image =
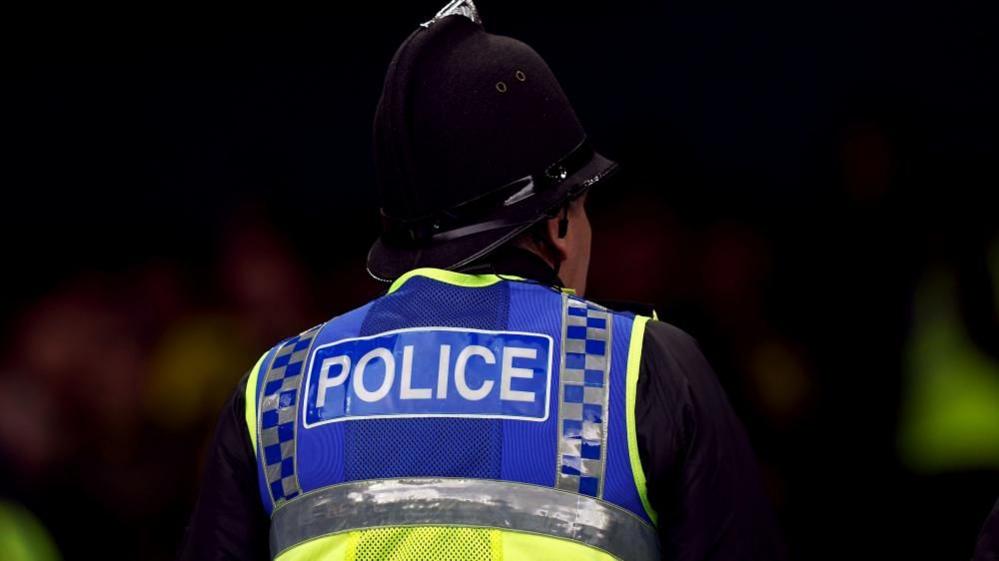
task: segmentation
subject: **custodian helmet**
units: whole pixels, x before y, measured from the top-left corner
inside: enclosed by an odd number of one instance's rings
[[[547,64],[532,48],[518,40],[485,32],[471,0],[455,0],[410,35],[399,48],[389,66],[374,121],[374,153],[383,229],[368,255],[368,271],[375,277],[389,281],[412,269],[422,267],[457,269],[479,259],[554,212],[569,199],[611,174],[618,165],[593,151],[569,101]]]

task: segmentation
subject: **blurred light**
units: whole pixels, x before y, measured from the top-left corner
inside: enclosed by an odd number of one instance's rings
[[[785,342],[777,340],[769,340],[754,348],[750,360],[750,371],[757,395],[762,405],[761,410],[779,426],[787,427],[800,417],[804,411],[813,390],[813,385],[804,361]]]
[[[58,561],[61,557],[49,533],[35,517],[32,513],[19,504],[7,501],[0,501],[0,550],[5,561]]]
[[[916,297],[912,331],[908,345],[906,370],[909,386],[904,394],[899,432],[899,445],[902,461],[911,469],[918,472],[931,473],[981,468],[999,468],[999,363],[974,345],[961,322],[957,305],[957,281],[954,273],[946,268],[929,272],[919,287]]]

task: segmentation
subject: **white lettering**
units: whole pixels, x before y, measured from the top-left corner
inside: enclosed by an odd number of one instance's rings
[[[537,359],[537,349],[517,347],[505,347],[502,358],[501,391],[500,398],[503,400],[527,402],[533,402],[535,398],[535,392],[511,390],[511,378],[533,378],[535,370],[527,368],[513,367],[514,358]]]
[[[413,345],[405,345],[403,351],[403,360],[401,374],[401,380],[400,399],[428,399],[432,397],[432,392],[431,388],[412,388],[412,381],[413,351]]]
[[[316,406],[320,408],[324,407],[327,390],[340,385],[344,383],[350,369],[350,358],[346,355],[342,355],[322,360],[318,386],[318,392]],[[340,366],[341,370],[332,378],[328,377],[332,366]]]
[[[495,355],[488,348],[478,345],[472,345],[463,349],[459,354],[456,360],[455,369],[455,381],[458,392],[464,398],[470,401],[477,401],[486,397],[490,392],[494,386],[494,382],[490,380],[484,381],[481,387],[475,390],[471,389],[467,384],[465,375],[466,365],[469,359],[473,356],[477,356],[483,359],[486,364],[495,364],[496,360]]]
[[[440,345],[440,352],[437,389],[437,399],[446,399],[448,387],[448,368],[450,359],[451,345]]]
[[[395,367],[395,361],[393,355],[388,349],[379,347],[372,350],[365,354],[358,362],[355,368],[353,376],[353,384],[354,394],[363,401],[372,402],[380,400],[388,394],[394,381]],[[369,391],[365,388],[363,379],[366,367],[371,360],[380,359],[385,363],[385,374],[381,385],[374,391]]]

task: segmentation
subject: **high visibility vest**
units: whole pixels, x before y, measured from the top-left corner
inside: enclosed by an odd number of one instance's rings
[[[435,269],[416,269],[398,279],[382,297],[282,342],[264,354],[251,372],[246,389],[246,420],[256,452],[261,499],[271,518],[271,556],[282,561],[320,560],[479,561],[551,559],[658,560],[655,515],[647,500],[636,435],[634,406],[645,318],[609,310],[564,292],[526,280],[492,275],[466,275]]]

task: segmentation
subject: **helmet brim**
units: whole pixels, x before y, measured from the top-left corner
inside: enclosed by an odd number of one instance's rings
[[[382,236],[374,242],[367,256],[367,269],[370,275],[379,280],[390,282],[413,269],[427,267],[452,270],[460,268],[486,256],[548,216],[549,212],[562,203],[570,191],[583,185],[589,188],[611,176],[617,169],[616,163],[595,151],[589,162],[562,182],[559,188],[546,193],[540,193],[523,202],[501,210],[489,219],[501,221],[509,225],[444,241],[435,241],[415,247],[406,247],[392,244]]]

